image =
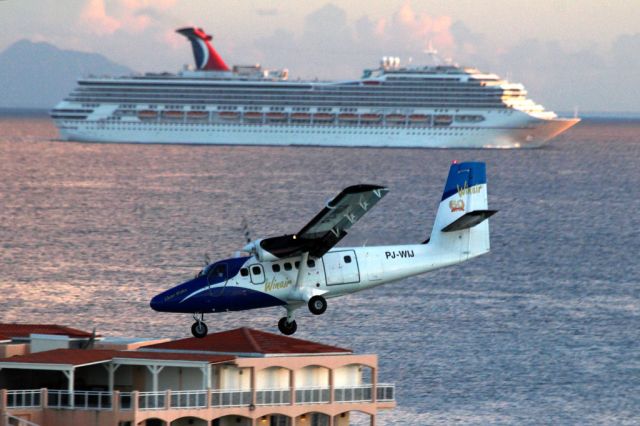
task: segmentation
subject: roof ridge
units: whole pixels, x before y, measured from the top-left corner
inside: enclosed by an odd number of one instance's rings
[[[242,332],[249,341],[249,342],[256,352],[261,353],[263,353],[263,350],[261,346],[253,336],[253,329],[246,327],[241,327]]]

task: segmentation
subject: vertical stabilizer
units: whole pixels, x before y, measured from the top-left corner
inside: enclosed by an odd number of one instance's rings
[[[185,28],[179,29],[176,32],[183,35],[189,39],[192,45],[195,62],[198,70],[219,71],[229,71],[229,67],[227,65],[210,43],[212,36],[208,35],[200,28],[189,27]]]
[[[488,209],[486,172],[484,163],[478,162],[452,163],[439,206],[429,243],[448,252],[459,253],[460,260],[468,259],[488,252],[490,248],[489,237],[489,223],[486,219],[496,212]]]

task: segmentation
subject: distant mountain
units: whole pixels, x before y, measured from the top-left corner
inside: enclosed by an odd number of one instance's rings
[[[109,75],[118,76],[133,73],[131,69],[113,62],[99,54],[60,49],[48,43],[42,42],[35,43],[27,40],[19,40],[0,53],[0,107],[9,108],[51,108],[73,89],[75,85],[77,78],[91,74],[98,75]]]

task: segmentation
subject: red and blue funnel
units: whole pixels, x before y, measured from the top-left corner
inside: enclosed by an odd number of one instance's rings
[[[229,71],[229,67],[227,65],[210,43],[212,36],[205,33],[201,28],[191,27],[187,27],[176,30],[176,32],[183,35],[189,39],[192,45],[196,66],[198,70],[217,71]]]

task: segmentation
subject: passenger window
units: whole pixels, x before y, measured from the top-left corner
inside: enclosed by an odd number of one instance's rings
[[[351,263],[352,260],[350,256],[346,255],[348,256],[344,256],[344,262],[347,263]]]
[[[308,259],[307,262],[307,266],[310,268],[314,268],[315,266],[315,261],[312,259]]]
[[[290,271],[292,270],[292,266],[291,263],[287,262],[286,263],[285,261],[284,266],[285,271]]]
[[[264,283],[265,280],[263,272],[263,269],[261,265],[253,265],[250,269],[251,282],[254,284],[260,284]]]
[[[280,272],[280,265],[278,264],[272,264],[272,271],[276,273],[279,272]]]
[[[301,262],[297,261],[295,263],[295,268],[298,269],[299,269],[300,263]]]
[[[247,268],[241,268],[240,271],[241,276],[243,277],[247,277],[249,274],[249,272]]]

